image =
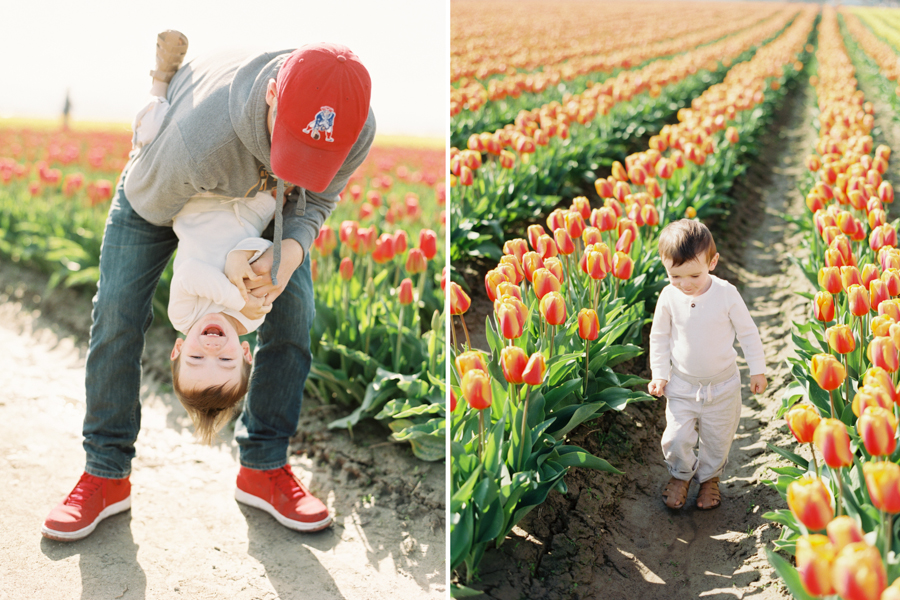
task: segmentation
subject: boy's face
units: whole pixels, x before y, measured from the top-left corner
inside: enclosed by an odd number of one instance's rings
[[[228,318],[220,313],[213,313],[205,316],[192,326],[184,340],[177,338],[170,357],[175,361],[181,355],[179,378],[182,389],[189,390],[201,389],[224,384],[231,386],[240,384],[242,367],[241,361],[253,362],[248,342],[241,343],[235,327]]]
[[[673,266],[671,259],[667,258],[662,259],[671,284],[677,289],[689,297],[699,296],[707,290],[711,282],[709,274],[715,267],[720,254],[716,253],[714,257],[707,262],[699,257],[693,259],[678,266]]]

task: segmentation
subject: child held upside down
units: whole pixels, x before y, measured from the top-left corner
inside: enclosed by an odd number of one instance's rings
[[[198,436],[206,443],[231,419],[233,408],[246,393],[250,377],[252,356],[247,342],[240,342],[239,336],[255,331],[272,307],[266,300],[248,293],[244,281],[258,279],[249,265],[273,244],[259,236],[273,218],[277,203],[271,193],[260,191],[252,198],[229,198],[206,193],[193,196],[173,219],[173,229],[179,240],[174,262],[168,309],[169,320],[186,338],[176,340],[170,357],[174,392],[192,419]],[[180,64],[186,50],[187,40],[178,32],[168,31],[160,34],[156,70],[152,72],[151,102],[135,117],[133,142],[136,152],[153,142],[169,109],[166,97],[169,82]]]
[[[697,500],[697,508],[710,509],[719,506],[721,499],[718,483],[739,423],[742,403],[740,377],[735,360],[737,355],[733,345],[736,334],[749,367],[751,393],[762,393],[767,385],[763,347],[756,326],[735,286],[711,274],[719,258],[713,238],[707,227],[698,221],[683,219],[667,226],[660,235],[658,251],[671,283],[661,291],[654,315],[650,337],[650,363],[652,374],[649,391],[654,396],[667,395],[666,417],[667,425],[662,437],[662,451],[671,476],[662,495],[667,506],[676,510],[684,505],[691,480],[696,478],[700,484]],[[699,438],[699,454],[694,452]]]

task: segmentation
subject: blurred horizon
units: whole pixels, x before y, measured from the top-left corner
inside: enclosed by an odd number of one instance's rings
[[[189,3],[160,0],[141,12],[133,4],[99,0],[78,3],[46,0],[18,5],[6,21],[9,26],[0,40],[0,50],[7,59],[0,67],[0,76],[6,84],[0,87],[0,118],[60,119],[68,90],[71,103],[70,121],[74,125],[81,121],[128,125],[148,99],[157,32],[176,28],[190,39],[186,61],[209,52],[240,50],[250,53],[294,48],[309,42],[332,41],[348,45],[370,72],[373,84],[371,103],[380,134],[422,137],[445,137],[449,126],[449,103],[445,83],[449,80],[448,3],[398,0],[371,3],[360,0],[334,0],[321,15],[308,15],[301,5],[283,0],[266,0],[260,9],[248,10],[247,5],[233,0],[196,0]],[[235,15],[223,23],[222,15]]]

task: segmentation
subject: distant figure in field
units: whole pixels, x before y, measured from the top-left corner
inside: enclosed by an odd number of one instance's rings
[[[62,111],[62,124],[63,130],[68,131],[69,127],[69,117],[71,109],[70,92],[67,88],[64,104]]]

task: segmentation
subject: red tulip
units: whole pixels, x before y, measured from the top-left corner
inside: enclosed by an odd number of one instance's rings
[[[401,281],[398,292],[399,303],[404,306],[413,303],[413,288],[411,279],[406,278]]]
[[[414,248],[409,251],[406,263],[406,271],[411,275],[419,274],[425,272],[427,269],[427,260],[424,254],[420,248]]]
[[[427,260],[430,260],[434,258],[437,251],[436,240],[436,236],[435,232],[429,229],[422,229],[419,234],[419,247],[423,252]]]
[[[352,278],[354,269],[353,262],[349,257],[342,258],[339,268],[340,276],[344,281],[348,281]]]
[[[315,246],[324,257],[332,253],[337,246],[337,239],[334,230],[327,224],[321,227],[318,236],[315,241]]]

